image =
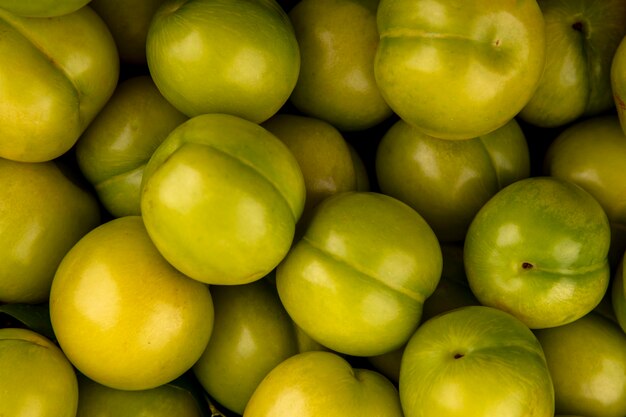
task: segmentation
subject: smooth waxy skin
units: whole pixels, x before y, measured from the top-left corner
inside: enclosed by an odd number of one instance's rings
[[[213,306],[208,287],[183,275],[165,261],[151,242],[139,216],[127,216],[103,224],[82,238],[64,258],[55,276],[50,297],[50,315],[55,334],[61,347],[74,366],[92,380],[115,389],[136,390],[150,389],[170,382],[192,367],[207,346],[213,324]]]
[[[613,106],[613,101],[610,78],[611,61],[619,43],[626,32],[626,4],[620,0],[612,0],[599,2],[591,0],[537,0],[543,13],[546,26],[546,63],[542,78],[532,98],[520,113],[520,117],[528,122],[541,127],[555,127],[564,125],[583,116],[592,116],[608,110]]]
[[[300,48],[301,58],[301,65],[299,77],[290,98],[292,103],[301,111],[307,115],[325,120],[341,130],[362,130],[380,123],[393,113],[382,97],[375,80],[373,63],[379,39],[376,20],[376,11],[379,0],[305,0],[299,2],[289,13]]]
[[[294,246],[285,259],[277,268],[276,281],[280,299],[294,322],[316,341],[337,352],[360,356],[374,356],[397,349],[407,341],[419,323],[423,302],[434,290],[440,278],[442,266],[441,250],[433,232],[419,214],[400,201],[382,194],[366,192],[346,192],[327,198],[318,206],[304,235]]]
[[[332,125],[320,119],[288,114],[278,114],[263,124],[265,128],[285,143],[297,160],[303,174],[306,188],[306,196],[303,216],[307,218],[313,208],[325,198],[340,192],[357,190],[357,170],[348,144],[340,132]]]
[[[30,330],[14,328],[2,328],[0,332],[0,415],[15,417],[75,417],[78,400],[78,387],[76,375],[72,366],[63,353],[56,345],[46,338]]]
[[[626,39],[626,35],[620,43],[614,54],[610,71],[611,87],[613,94],[615,106],[620,122],[623,131],[626,135]]]
[[[28,17],[55,17],[70,13],[75,11],[90,3],[90,0],[9,0],[0,0],[0,8],[8,11],[17,15]]]
[[[404,120],[429,135],[449,139],[463,139],[479,136],[501,127],[520,111],[530,98],[541,76],[545,60],[544,20],[535,0],[490,2],[458,0],[444,1],[381,0],[377,15],[380,41],[375,59],[375,76],[382,94],[392,109]]]
[[[379,186],[383,193],[395,197],[408,204],[424,217],[441,242],[462,241],[474,216],[486,201],[502,188],[517,180],[528,177],[530,172],[529,150],[524,134],[515,120],[488,134],[471,139],[460,141],[443,140],[427,135],[400,119],[384,135],[376,151],[376,173]]]
[[[135,64],[146,64],[146,43],[147,35],[152,18],[158,9],[166,0],[92,0],[89,4],[105,22],[109,28],[117,46],[121,61],[124,63]]]
[[[198,404],[189,391],[168,384],[150,389],[137,391],[117,390],[97,383],[81,375],[79,379],[79,399],[76,417],[142,417],[146,416],[155,417],[202,417]]]
[[[421,323],[439,314],[461,307],[480,304],[471,291],[467,282],[465,275],[463,262],[462,245],[443,244],[441,248],[443,257],[443,265],[441,278],[435,290],[424,302]],[[367,359],[375,368],[395,383],[399,381],[401,361],[405,346],[385,354],[371,357]]]
[[[284,258],[292,243],[296,224],[302,213],[306,191],[303,176],[297,161],[284,143],[259,125],[234,116],[219,114],[195,116],[176,128],[154,153],[144,171],[141,202],[142,215],[149,234],[159,250],[172,265],[190,277],[209,284],[228,285],[252,282],[268,274]]]
[[[365,369],[353,369],[346,360],[331,352],[306,352],[294,356],[281,363],[266,376],[252,396],[243,415],[245,417],[264,417],[268,416],[279,417],[310,417],[323,415],[330,417],[401,417],[402,413],[397,390],[388,380],[377,372]]]
[[[115,217],[140,214],[140,193],[143,171],[152,154],[173,129],[187,120],[187,117],[174,108],[160,93],[149,76],[139,76],[125,80],[121,83],[109,101],[80,138],[76,146],[76,156],[81,172],[93,185],[103,206]]]
[[[17,303],[39,303],[47,301],[55,272],[63,257],[80,238],[100,223],[100,213],[97,200],[94,196],[74,183],[66,176],[55,162],[31,163],[16,162],[0,158],[0,176],[2,183],[0,190],[0,252],[2,256],[0,263],[0,302]]]
[[[273,284],[264,279],[248,284],[233,286],[211,286],[215,309],[215,324],[211,339],[205,351],[193,368],[196,376],[210,396],[224,406],[241,415],[250,397],[263,378],[276,366],[284,360],[299,352],[293,323],[281,304]]]
[[[587,192],[575,184],[551,177],[534,177],[519,181],[506,187],[489,200],[478,213],[469,228],[464,247],[464,260],[468,281],[473,293],[482,304],[508,311],[533,329],[563,325],[582,317],[598,305],[607,289],[610,276],[608,253],[610,242],[610,229],[607,217],[599,203]]]
[[[289,97],[296,83],[300,67],[299,47],[292,26],[286,13],[274,0],[247,0],[235,2],[227,0],[171,0],[164,3],[155,14],[147,35],[146,47],[147,61],[152,76],[161,93],[177,108],[190,117],[207,113],[228,113],[259,123],[265,121],[279,110]]]
[[[541,343],[554,384],[557,413],[578,414],[589,417],[621,417],[626,415],[626,334],[613,322],[593,312],[576,321],[563,326],[535,331],[537,337]]]
[[[411,338],[402,357],[399,386],[400,395],[405,417],[447,416],[452,417],[484,417],[496,415],[514,417],[552,417],[554,413],[554,391],[545,358],[539,343],[531,331],[520,321],[500,310],[483,306],[471,306],[460,308],[435,317],[422,324]]]
[[[606,213],[611,225],[611,241],[610,256],[611,266],[615,268],[626,249],[626,202],[623,198],[626,194],[626,136],[622,130],[618,118],[613,115],[606,115],[576,122],[563,131],[552,143],[546,153],[544,160],[546,174],[576,183],[590,193],[601,205]]]
[[[114,41],[107,27],[94,11],[87,6],[73,13],[50,19],[32,18],[22,18],[0,9],[0,30],[3,34],[0,44],[0,52],[4,64],[0,70],[0,157],[27,162],[41,162],[56,158],[68,151],[111,96],[118,80],[119,70],[119,60]]]

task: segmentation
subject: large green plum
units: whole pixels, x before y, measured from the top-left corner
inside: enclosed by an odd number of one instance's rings
[[[442,256],[439,244],[432,230],[421,216],[407,205],[392,197],[372,192],[344,192],[327,198],[319,204],[303,236],[293,247],[276,271],[276,283],[281,301],[296,324],[315,340],[334,351],[357,356],[374,356],[399,348],[408,340],[419,324],[424,300],[434,291],[440,278],[442,267]]]
[[[333,352],[303,352],[287,359],[274,368],[262,381],[253,394],[244,412],[243,417],[315,417],[319,416],[332,417],[402,417],[402,412],[397,390],[391,382],[379,373],[368,369],[354,368],[343,358]]]
[[[553,417],[555,400],[551,377],[545,357],[538,340],[527,326],[510,314],[494,308],[483,306],[469,306],[456,309],[432,318],[421,325],[409,341],[402,357],[399,386],[400,397],[405,417],[445,416],[450,417],[487,417],[496,416],[519,417]]]
[[[243,284],[259,279],[274,269],[287,253],[293,241],[295,226],[303,211],[306,191],[302,172],[296,159],[287,146],[267,130],[254,123],[235,116],[222,114],[207,114],[194,117],[177,127],[154,152],[144,171],[141,201],[141,211],[148,233],[163,256],[175,267],[190,277],[209,284]]]
[[[40,303],[48,300],[51,284],[56,270],[63,257],[80,238],[100,223],[100,211],[96,197],[75,183],[66,175],[57,162],[50,161],[37,163],[17,162],[0,158],[0,252],[2,256],[0,262],[0,302],[19,303]]]
[[[75,417],[76,413],[79,393],[76,374],[72,366],[58,346],[45,337],[31,330],[19,328],[2,328],[0,332],[0,416],[13,417]]]
[[[143,171],[152,154],[174,128],[186,121],[187,117],[174,108],[160,93],[149,76],[145,75],[131,78],[121,82],[111,98],[80,138],[76,145],[76,158],[81,171],[94,187],[103,206],[115,217],[140,214],[140,193]]]
[[[141,65],[147,63],[146,56],[146,40],[150,24],[155,13],[166,0],[92,0],[89,4],[105,22],[110,30],[116,44],[122,63]]]
[[[288,99],[297,81],[300,67],[299,47],[290,21],[284,10],[273,0],[167,0],[157,11],[148,30],[146,45],[147,61],[151,75],[162,94],[176,107],[190,117],[206,113],[223,113],[232,114],[259,123],[266,120],[278,111]]]
[[[190,392],[174,385],[168,384],[145,390],[119,390],[108,387],[91,380],[80,374],[78,380],[79,386],[79,399],[76,417],[202,417],[198,403]]]
[[[281,303],[274,286],[264,278],[251,283],[232,286],[212,286],[211,291],[215,309],[215,321],[213,333],[205,351],[193,368],[195,375],[210,396],[224,406],[241,415],[250,397],[263,378],[276,366],[284,360],[298,353],[298,344],[294,325]]]
[[[543,127],[555,127],[562,126],[584,116],[596,115],[610,109],[613,105],[613,97],[610,78],[611,63],[617,46],[626,32],[626,3],[621,0],[537,0],[544,16],[546,30],[546,64],[541,80],[531,99],[519,114],[520,118],[535,125]]]
[[[545,155],[545,172],[549,175],[567,180],[577,184],[590,193],[601,205],[606,213],[611,225],[611,241],[610,256],[611,266],[615,268],[626,248],[626,135],[621,128],[618,117],[614,115],[605,115],[579,121],[570,125],[558,135],[550,145]]]
[[[300,48],[301,58],[301,65],[299,77],[290,98],[292,103],[301,111],[307,115],[325,120],[340,130],[362,130],[378,124],[391,115],[392,111],[381,95],[374,74],[374,59],[379,39],[376,20],[377,0],[301,0],[289,13]]]
[[[587,417],[623,417],[626,413],[626,335],[618,325],[604,317],[592,312],[571,323],[553,328],[536,330],[535,333],[542,346],[553,381],[555,393],[556,412],[562,414],[577,414]]]
[[[84,130],[113,94],[119,75],[119,59],[114,41],[106,25],[92,9],[84,7],[75,12],[57,17],[44,19],[19,17],[0,8],[0,54],[3,64],[0,69],[0,157],[26,162],[42,162],[61,156],[73,146]]]
[[[55,17],[71,13],[90,3],[90,0],[0,0],[0,8],[8,11],[17,15],[28,17],[36,17],[40,18]]]
[[[381,191],[408,204],[421,214],[433,229],[441,242],[462,241],[473,218],[486,201],[502,188],[520,179],[528,177],[530,173],[530,156],[525,136],[517,122],[513,120],[492,132],[472,139],[453,141],[435,138],[424,133],[400,119],[385,133],[376,151],[376,174]]]
[[[585,315],[599,304],[608,287],[610,276],[608,253],[610,242],[610,226],[605,212],[594,197],[578,185],[555,177],[532,177],[515,182],[500,191],[482,207],[470,225],[464,245],[464,260],[468,281],[473,293],[482,304],[502,309],[514,315],[531,328],[543,328],[564,325]]]
[[[377,17],[380,40],[375,58],[375,76],[383,96],[391,107],[402,119],[429,135],[449,139],[465,139],[483,135],[504,125],[519,112],[531,97],[540,79],[545,63],[545,40],[543,15],[535,0],[511,0],[492,2],[472,0],[380,0]]]
[[[61,347],[72,364],[85,376],[111,388],[126,390],[141,390],[153,388],[172,381],[190,369],[205,349],[211,335],[214,314],[211,296],[207,286],[182,274],[165,261],[151,241],[139,216],[126,216],[105,223],[85,235],[65,256],[54,277],[50,297],[50,316],[54,332]]]

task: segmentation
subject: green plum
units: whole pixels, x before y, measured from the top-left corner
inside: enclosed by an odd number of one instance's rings
[[[296,159],[287,146],[267,130],[256,124],[236,116],[221,114],[207,114],[194,117],[177,127],[154,152],[145,169],[142,183],[141,210],[149,235],[165,258],[175,267],[190,277],[209,284],[225,285],[249,283],[261,278],[274,269],[287,253],[292,244],[296,224],[302,214],[306,193],[303,175]]]
[[[222,405],[241,415],[251,395],[267,373],[284,360],[298,353],[298,344],[294,325],[281,303],[274,286],[264,278],[253,283],[231,286],[211,286],[215,312],[215,321],[213,333],[205,351],[193,368],[194,373],[208,394]]]
[[[129,64],[142,65],[147,63],[146,52],[146,43],[148,30],[153,17],[157,10],[166,0],[92,0],[89,4],[105,22],[110,30],[116,44],[122,63]]]
[[[145,75],[131,78],[121,82],[111,98],[103,109],[85,131],[76,144],[76,158],[81,171],[94,187],[103,206],[115,217],[140,214],[140,193],[143,171],[152,154],[174,128],[186,121],[187,117],[174,108],[160,93],[149,76]]]
[[[480,304],[471,291],[467,282],[464,270],[462,245],[454,244],[441,244],[443,264],[441,277],[435,290],[424,302],[421,323],[439,314],[461,307]],[[402,356],[406,345],[393,351],[380,355],[369,357],[368,360],[378,371],[382,373],[396,384],[399,380]]]
[[[441,276],[442,258],[440,246],[432,230],[421,216],[407,205],[392,197],[372,192],[343,192],[327,198],[319,204],[302,238],[298,240],[276,270],[276,284],[283,305],[296,324],[315,340],[334,351],[355,356],[372,356],[389,352],[402,346],[419,325],[424,300],[433,293]]]
[[[297,160],[304,177],[306,192],[305,204],[302,217],[302,221],[308,220],[314,208],[325,198],[340,192],[357,190],[357,170],[348,144],[340,132],[332,125],[320,119],[296,115],[284,114],[278,114],[261,125],[285,143]]]
[[[530,156],[525,136],[517,122],[513,120],[492,132],[472,139],[455,141],[440,139],[428,135],[400,119],[384,135],[377,148],[375,166],[378,183],[382,192],[408,204],[422,215],[442,242],[462,241],[473,218],[486,201],[502,188],[518,180],[528,177],[530,173]]]
[[[55,17],[71,13],[81,8],[90,3],[90,0],[0,0],[0,8],[21,16],[42,18]]]
[[[300,48],[301,58],[301,66],[298,80],[290,97],[291,102],[303,113],[327,121],[340,130],[362,130],[378,124],[393,114],[380,92],[374,74],[374,59],[379,39],[376,20],[377,0],[301,0],[289,13]]]
[[[91,380],[80,374],[78,379],[79,395],[78,407],[76,417],[202,417],[199,405],[190,392],[174,385],[166,384],[151,389],[130,391],[110,388]]]
[[[394,111],[405,121],[431,136],[448,139],[464,139],[484,135],[506,124],[527,104],[539,82],[545,65],[545,39],[543,15],[535,0],[486,2],[478,0],[381,0],[377,11],[377,21],[380,40],[375,58],[375,76],[382,95]]]
[[[510,314],[491,307],[481,306],[466,306],[447,312],[432,318],[421,325],[409,341],[402,357],[399,386],[400,397],[405,417],[445,416],[450,417],[487,417],[496,416],[519,417],[553,417],[555,404],[554,390],[546,359],[538,340],[527,326]]]
[[[601,205],[606,213],[611,225],[611,245],[609,254],[612,267],[615,267],[626,249],[626,175],[626,135],[621,128],[618,117],[614,115],[604,115],[575,122],[562,131],[549,146],[544,158],[545,172],[549,175],[567,180],[577,184],[590,193]]]
[[[563,325],[584,316],[600,303],[608,287],[610,276],[608,253],[610,242],[610,226],[605,212],[594,197],[576,184],[553,177],[534,177],[518,181],[502,189],[482,207],[470,225],[464,245],[464,263],[471,290],[482,304],[502,309],[514,315],[531,328],[543,328]]]
[[[85,376],[107,387],[124,390],[141,390],[153,388],[172,381],[190,369],[205,349],[212,331],[214,310],[211,295],[207,286],[182,274],[165,261],[151,241],[140,216],[127,216],[104,223],[83,237],[65,256],[55,275],[50,295],[50,319],[59,344],[71,363]]]
[[[232,114],[257,123],[264,121],[276,113],[288,99],[297,81],[300,67],[299,47],[290,21],[284,10],[273,0],[167,0],[157,11],[149,27],[146,43],[147,62],[151,75],[162,94],[179,110],[191,117],[207,113],[223,113]]]
[[[19,328],[2,328],[0,332],[0,416],[13,417],[75,417],[79,394],[76,374],[73,367],[58,346],[45,337],[31,330]]]
[[[61,164],[51,161],[37,163],[17,162],[0,158],[0,252],[2,256],[0,263],[0,302],[17,303],[41,303],[47,301],[55,272],[62,259],[77,241],[100,223],[100,211],[97,200],[93,194],[75,183],[64,171]]]
[[[75,12],[54,18],[32,18],[20,17],[0,9],[0,55],[4,58],[0,70],[0,157],[25,162],[42,162],[54,159],[70,150],[84,130],[106,103],[113,93],[119,77],[119,59],[112,35],[100,17],[90,7],[83,7]]]
[[[553,381],[555,393],[556,412],[562,414],[578,414],[588,417],[623,417],[626,413],[626,335],[618,325],[596,313],[590,313],[571,323],[565,325],[547,329],[535,330],[536,335],[542,346]]]
[[[621,0],[537,0],[543,13],[546,27],[546,64],[541,80],[531,99],[519,114],[520,118],[532,124],[543,127],[558,127],[572,122],[579,118],[595,115],[605,112],[613,107],[613,97],[610,78],[611,63],[619,42],[626,33],[626,3]]]
[[[261,382],[253,394],[244,412],[243,417],[315,417],[319,416],[332,417],[402,417],[402,412],[397,390],[391,382],[379,373],[368,369],[354,368],[343,358],[333,352],[303,352],[287,359],[274,368]]]

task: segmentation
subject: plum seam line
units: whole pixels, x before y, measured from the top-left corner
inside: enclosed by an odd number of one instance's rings
[[[269,178],[262,172],[258,169],[253,164],[230,153],[213,145],[207,144],[206,146],[212,150],[229,158],[243,167],[255,173],[260,176],[263,180],[267,182],[276,193],[280,196],[287,206],[294,222],[298,220],[295,212],[289,200],[277,185]],[[190,142],[188,143],[203,145],[200,143]]]
[[[14,23],[9,21],[2,17],[0,17],[0,21],[3,22],[31,44],[33,48],[40,52],[50,64],[53,67],[57,69],[73,88],[77,101],[79,111],[77,113],[78,119],[81,126],[84,123],[83,114],[81,110],[82,106],[82,94],[79,89],[78,86],[61,65],[55,60],[52,57],[41,45],[41,44],[31,37],[26,34],[18,24],[17,27]]]
[[[305,236],[301,240],[318,252],[336,262],[353,269],[358,272],[360,276],[364,277],[378,284],[381,284],[400,294],[420,303],[423,304],[425,297],[415,291],[413,291],[404,287],[397,286],[392,283],[380,279],[370,272],[363,268],[346,261],[345,259],[339,257],[334,254],[323,249],[317,245],[311,240]]]

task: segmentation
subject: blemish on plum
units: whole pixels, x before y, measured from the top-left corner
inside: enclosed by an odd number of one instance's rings
[[[460,359],[464,357],[465,355],[461,353],[455,353],[454,355],[454,359]]]
[[[495,46],[498,47],[499,47],[501,42],[500,39],[497,39],[494,43]]]
[[[572,24],[572,28],[577,31],[582,32],[583,32],[584,26],[582,22],[581,21],[577,21]]]
[[[528,262],[523,262],[521,266],[523,270],[529,270],[533,268],[534,266],[534,265]]]

